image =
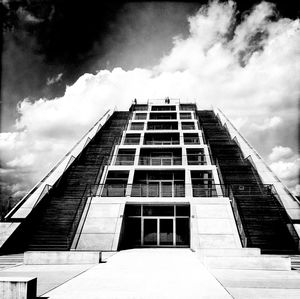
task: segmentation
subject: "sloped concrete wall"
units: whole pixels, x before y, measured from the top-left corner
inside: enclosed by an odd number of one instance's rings
[[[191,209],[192,213],[191,222],[191,247],[196,250],[200,248],[242,248],[235,221],[230,203],[229,198],[193,198],[191,201]]]
[[[123,217],[124,208],[125,204],[123,199],[94,197],[91,202],[87,216],[80,235],[76,250],[117,250],[119,241],[120,233]]]

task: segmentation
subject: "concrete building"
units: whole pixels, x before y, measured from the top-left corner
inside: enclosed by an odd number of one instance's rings
[[[100,128],[98,122],[89,132],[69,154],[69,158],[64,160],[33,189],[6,217],[7,237],[2,240],[2,252],[33,250],[86,250],[113,251],[126,248],[147,247],[188,247],[194,249],[255,247],[271,253],[292,253],[299,249],[297,224],[300,220],[299,203],[265,165],[259,156],[228,121],[223,126],[225,116],[219,111],[198,111],[195,104],[182,104],[178,101],[166,99],[142,104],[133,104],[128,112],[114,112],[103,120]]]
[[[258,154],[236,129],[220,110],[198,110],[196,104],[167,99],[138,104],[134,102],[128,111],[109,111],[95,125],[37,185],[20,202],[6,217],[6,221],[0,224],[1,231],[0,248],[2,254],[28,252],[27,261],[72,260],[96,260],[97,256],[83,256],[83,252],[110,252],[136,248],[190,248],[201,256],[202,262],[210,267],[227,267],[240,264],[277,269],[290,269],[287,261],[275,256],[266,258],[260,256],[260,252],[264,253],[293,255],[299,251],[300,215],[299,202],[271,171]],[[80,257],[71,254],[82,253]]]

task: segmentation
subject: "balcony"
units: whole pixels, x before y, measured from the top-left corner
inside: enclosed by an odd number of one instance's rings
[[[180,157],[158,157],[141,156],[139,159],[139,165],[149,165],[156,166],[165,165],[163,166],[172,165],[182,165],[182,158]]]
[[[132,187],[131,193],[131,197],[184,197],[185,195],[185,188],[184,183],[180,182],[149,182],[145,184],[133,184]]]
[[[148,122],[147,130],[178,130],[178,123],[176,122]]]
[[[135,149],[120,149],[116,158],[115,165],[132,165],[134,164],[135,154]]]
[[[151,112],[150,115],[150,120],[172,120],[177,119],[177,115],[174,111],[174,113],[155,113]]]
[[[126,134],[124,142],[124,145],[138,145],[140,141],[140,134]]]
[[[180,144],[179,133],[168,133],[164,134],[160,133],[146,133],[144,139],[144,145],[176,145]]]

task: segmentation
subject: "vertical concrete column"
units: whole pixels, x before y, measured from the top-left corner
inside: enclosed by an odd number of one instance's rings
[[[190,203],[191,214],[190,221],[190,248],[196,250],[198,247],[199,249],[199,240],[198,231],[197,214],[196,205],[191,202]],[[192,201],[192,198],[191,199]]]
[[[190,169],[187,169],[186,167],[185,172],[185,197],[190,198],[192,198],[192,187],[191,176]]]
[[[120,239],[121,241],[121,233],[122,225],[124,218],[125,203],[121,203],[119,206],[119,211],[117,220],[116,225],[115,232],[114,236],[111,250],[114,250],[112,251],[118,250],[119,244]]]
[[[132,167],[129,172],[128,181],[125,195],[126,197],[130,197],[131,195],[132,186],[133,182],[134,172],[134,168]]]
[[[187,160],[187,153],[186,146],[182,146],[182,164],[183,166],[187,166],[188,165]]]

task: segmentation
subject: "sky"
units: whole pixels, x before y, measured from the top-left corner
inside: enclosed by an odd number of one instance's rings
[[[1,7],[1,13],[4,24],[2,52],[1,93],[0,173],[1,197],[21,198],[46,173],[95,122],[109,108],[117,106],[119,110],[128,109],[133,99],[143,100],[169,97],[189,101],[196,101],[199,108],[219,107],[227,115],[275,172],[295,194],[300,194],[299,175],[299,130],[300,66],[300,8],[294,1],[260,2],[255,1],[169,2],[144,2],[88,1],[78,3],[74,1],[12,1],[4,0]]]

